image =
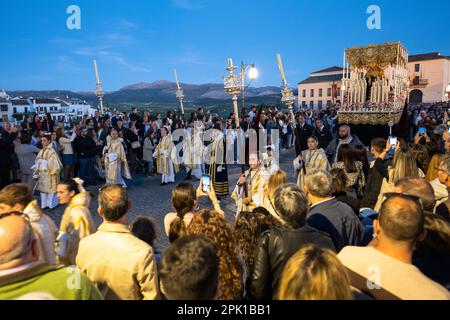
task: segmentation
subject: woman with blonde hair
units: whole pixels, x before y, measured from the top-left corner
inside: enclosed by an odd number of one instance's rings
[[[287,173],[282,170],[278,170],[276,173],[271,176],[264,187],[264,191],[262,197],[262,206],[269,211],[271,215],[281,222],[282,220],[275,210],[274,205],[274,195],[276,190],[279,186],[284,184],[288,182]]]
[[[377,213],[380,210],[381,206],[385,199],[384,194],[386,193],[393,192],[394,187],[397,182],[403,179],[418,178],[425,178],[424,172],[417,166],[416,159],[411,151],[405,143],[399,143],[395,148],[395,155],[393,159],[392,165],[388,169],[388,175],[389,179],[384,178],[382,184],[379,195],[377,203],[374,209]]]
[[[213,210],[202,210],[194,216],[187,230],[186,235],[201,235],[206,237],[212,241],[218,247],[219,265],[220,274],[219,278],[220,286],[222,293],[218,300],[238,300],[242,299],[244,290],[242,271],[243,267],[240,263],[238,257],[238,249],[236,240],[233,233],[233,229],[221,214]]]
[[[350,278],[345,267],[338,259],[335,253],[328,249],[312,245],[306,245],[299,251],[288,261],[283,272],[278,297],[279,300],[353,300]]]

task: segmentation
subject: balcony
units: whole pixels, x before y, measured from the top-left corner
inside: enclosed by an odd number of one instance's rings
[[[425,79],[415,78],[410,81],[410,85],[411,87],[418,86],[424,86],[428,85],[428,79]]]

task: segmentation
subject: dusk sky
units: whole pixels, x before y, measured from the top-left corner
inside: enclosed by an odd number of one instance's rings
[[[342,1],[322,0],[311,1],[295,0],[107,0],[39,0],[5,0],[1,2],[0,35],[0,87],[9,90],[25,90],[64,89],[76,91],[95,91],[95,76],[91,60],[97,59],[105,91],[112,91],[133,83],[161,80],[174,81],[172,71],[176,67],[182,83],[220,83],[228,57],[232,57],[237,65],[241,60],[257,65],[261,75],[254,86],[282,85],[277,66],[276,53],[280,52],[283,58],[288,80],[292,86],[307,77],[310,72],[336,65],[342,65],[343,48],[392,41],[401,41],[411,54],[433,52],[450,55],[450,1],[442,0],[414,1],[346,0]],[[70,30],[66,27],[67,7],[74,4],[81,8],[81,30]],[[381,7],[381,30],[369,30],[365,24],[369,16],[366,11],[371,3]]]

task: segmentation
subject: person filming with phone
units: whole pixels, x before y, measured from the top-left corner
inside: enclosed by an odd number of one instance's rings
[[[195,215],[200,210],[198,200],[202,197],[209,197],[214,207],[215,211],[223,215],[225,215],[221,208],[213,187],[210,176],[204,175],[201,180],[201,181],[196,191],[192,184],[188,183],[182,183],[173,189],[172,194],[172,205],[176,212],[169,213],[165,216],[164,221],[165,232],[171,243],[184,236],[186,231]]]

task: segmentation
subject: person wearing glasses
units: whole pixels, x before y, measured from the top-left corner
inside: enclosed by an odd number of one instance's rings
[[[51,265],[39,259],[39,246],[31,225],[22,214],[13,211],[12,213],[0,215],[0,300],[13,300],[33,293],[42,292],[58,300],[103,300],[102,295],[93,283],[82,273],[78,270],[73,268],[66,268],[61,266]],[[77,279],[76,284],[73,284],[74,275]]]
[[[57,264],[55,249],[55,242],[58,231],[56,226],[52,219],[43,213],[36,200],[33,199],[31,188],[26,184],[13,184],[6,187],[0,191],[0,215],[4,214],[13,213],[22,214],[30,223],[33,229],[39,250],[39,260],[52,265]]]
[[[424,240],[426,235],[424,223],[425,217],[419,198],[414,196],[397,193],[386,194],[387,198],[382,204],[378,219],[374,221],[374,239],[368,247],[358,247],[350,246],[345,248],[338,254],[338,258],[349,270],[352,281],[352,286],[377,299],[386,300],[450,300],[450,291],[430,279],[412,264],[413,253],[418,243]]]

